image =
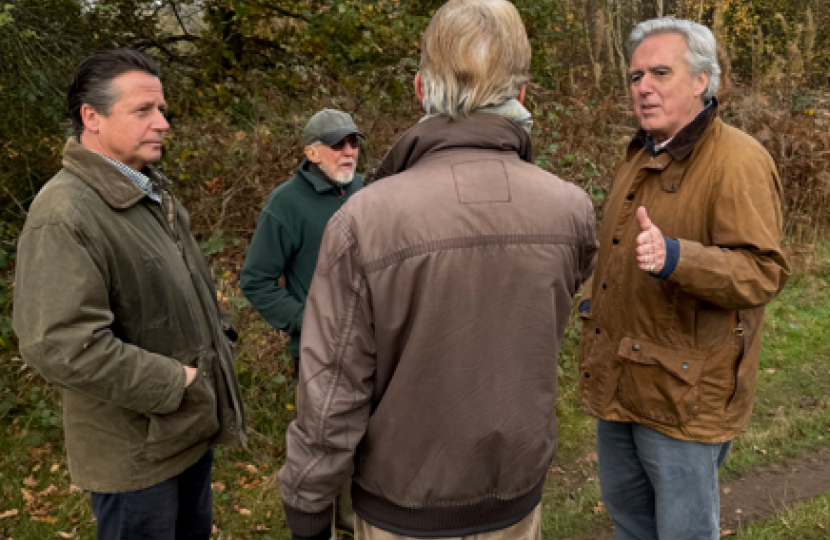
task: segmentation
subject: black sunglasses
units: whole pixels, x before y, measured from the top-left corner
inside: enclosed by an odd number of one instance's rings
[[[345,137],[336,143],[330,146],[331,150],[339,151],[343,150],[347,142],[351,148],[355,149],[359,149],[359,140],[357,134],[352,134]]]

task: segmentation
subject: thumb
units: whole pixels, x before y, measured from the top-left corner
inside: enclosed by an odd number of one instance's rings
[[[639,225],[642,231],[646,231],[652,228],[653,225],[648,216],[645,207],[641,206],[637,210],[636,215]]]

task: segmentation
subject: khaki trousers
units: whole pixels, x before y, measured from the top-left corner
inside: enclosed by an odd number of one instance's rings
[[[352,506],[351,493],[350,493],[352,481],[350,477],[342,486],[335,504],[335,517],[332,524],[332,533],[331,540],[337,540],[337,529],[350,534],[354,534],[355,522],[355,514]]]
[[[505,529],[461,537],[448,538],[443,540],[541,540],[541,505],[537,505],[534,510],[521,521],[514,525]],[[412,537],[402,536],[379,529],[367,523],[355,515],[355,540],[411,540]]]

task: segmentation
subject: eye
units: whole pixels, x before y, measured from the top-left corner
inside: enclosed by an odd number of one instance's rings
[[[637,72],[639,73],[633,73],[629,74],[629,81],[632,85],[633,84],[640,81],[642,79],[643,75],[644,74]]]

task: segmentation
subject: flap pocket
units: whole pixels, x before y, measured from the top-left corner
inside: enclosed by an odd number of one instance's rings
[[[696,385],[701,375],[706,355],[705,353],[681,348],[674,348],[643,340],[629,337],[621,339],[618,350],[618,355],[638,364],[649,365],[659,365],[669,373],[690,385]]]

